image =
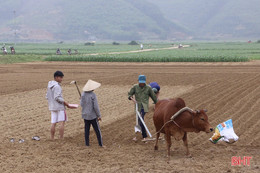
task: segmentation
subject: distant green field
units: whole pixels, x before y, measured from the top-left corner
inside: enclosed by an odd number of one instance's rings
[[[140,50],[140,46],[138,45],[133,46],[125,44],[116,45],[108,44],[97,44],[93,46],[86,46],[83,44],[56,44],[52,43],[38,44],[19,44],[15,45],[16,53],[15,55],[0,55],[0,64],[13,63],[36,61],[85,61],[108,62],[240,62],[258,59],[260,59],[260,44],[256,43],[242,43],[237,42],[233,43],[184,43],[192,46],[187,48],[177,49],[168,49],[162,50],[162,48],[168,48],[172,46],[171,43],[151,43],[144,44],[144,49],[156,49],[151,51],[146,52],[126,53],[129,51],[133,51]],[[57,47],[61,49],[62,55],[55,55]],[[68,49],[72,49],[72,55],[67,54]],[[75,49],[77,49],[78,53],[77,55],[73,54]],[[110,54],[113,52],[120,52],[116,54]],[[9,48],[10,44],[5,46]],[[151,47],[147,46],[151,44]],[[9,54],[10,50],[8,50]],[[95,54],[97,55],[90,55]]]

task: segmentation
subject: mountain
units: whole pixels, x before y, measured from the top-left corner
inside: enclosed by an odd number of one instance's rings
[[[258,19],[260,16],[260,9],[259,11],[260,4],[260,0],[159,0],[147,0],[147,1],[156,5],[160,8],[166,18],[171,21],[185,28],[191,32],[194,37],[208,39],[206,38],[215,39],[239,39],[243,38],[252,39],[260,39],[260,20]]]
[[[163,39],[184,38],[188,36],[188,31],[176,23],[165,18],[164,15],[157,6],[145,0],[79,0],[75,1],[63,0],[11,0],[2,2],[0,8],[1,13],[0,24],[0,40],[13,41],[14,39],[22,41],[31,40],[48,40],[52,41],[59,40],[125,40]]]

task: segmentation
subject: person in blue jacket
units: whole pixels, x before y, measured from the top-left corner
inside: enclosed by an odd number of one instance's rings
[[[158,83],[156,82],[152,82],[149,84],[156,95],[157,99],[158,99],[159,95],[160,87]]]

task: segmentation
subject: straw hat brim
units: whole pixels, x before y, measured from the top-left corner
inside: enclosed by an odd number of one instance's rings
[[[92,91],[100,87],[101,85],[101,84],[97,82],[92,80],[88,80],[88,81],[83,88],[83,91],[88,92],[88,91]]]

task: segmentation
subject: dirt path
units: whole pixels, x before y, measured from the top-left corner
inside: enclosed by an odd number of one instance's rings
[[[174,46],[172,47],[163,48],[149,49],[138,50],[132,51],[116,52],[104,53],[100,53],[84,54],[85,55],[91,56],[102,55],[106,55],[119,54],[123,54],[136,53],[145,52],[154,51],[163,50],[178,49],[178,46]],[[190,47],[190,45],[183,45],[183,49],[184,48]]]
[[[0,124],[0,172],[141,172],[260,172],[260,166],[260,122],[259,118],[260,96],[260,62],[235,63],[100,63],[42,62],[6,65],[0,65],[0,85],[1,89],[0,98],[0,115],[1,119]],[[181,142],[173,140],[170,165],[166,163],[166,144],[161,140],[159,144],[159,151],[153,151],[153,141],[146,144],[139,141],[137,143],[133,142],[135,120],[133,104],[127,100],[127,91],[136,81],[137,76],[142,73],[147,75],[148,81],[157,81],[161,86],[161,98],[182,97],[188,106],[194,109],[208,108],[209,121],[214,126],[230,118],[233,119],[235,131],[240,138],[238,142],[231,145],[223,143],[214,145],[207,140],[212,134],[201,133],[197,134],[193,133],[188,134],[189,148],[194,158],[185,158],[185,148]],[[73,80],[77,80],[81,89],[89,78],[102,82],[102,87],[96,90],[101,109],[103,120],[100,124],[103,138],[106,149],[99,148],[93,130],[91,134],[91,147],[87,148],[84,145],[84,126],[79,110],[68,110],[69,121],[67,122],[64,141],[56,140],[52,143],[49,139],[50,116],[45,98],[46,87],[47,83],[52,77],[52,73],[59,68],[65,75],[63,86],[65,99],[73,103],[79,103],[78,93],[75,86],[68,84]],[[231,156],[252,156],[251,166],[231,166]],[[145,120],[152,134],[155,132],[152,120],[152,104],[149,112],[146,116]],[[16,140],[13,144],[9,142],[10,137],[25,139],[25,143],[19,144]],[[33,135],[38,135],[42,138],[39,142],[30,140]]]

